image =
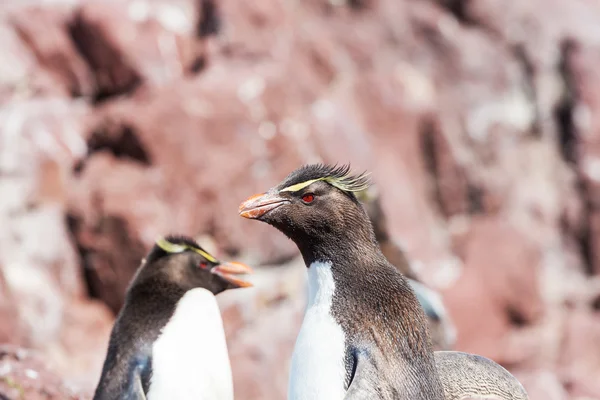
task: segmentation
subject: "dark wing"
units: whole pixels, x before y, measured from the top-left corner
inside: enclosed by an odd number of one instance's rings
[[[125,354],[120,357],[116,357],[115,353],[109,352],[102,375],[94,396],[94,400],[113,400],[117,399],[128,400],[146,400],[146,394],[149,384],[149,380],[151,360],[150,356],[146,354],[131,355]]]
[[[149,351],[148,350],[136,355],[131,361],[131,366],[129,370],[131,371],[125,391],[124,398],[128,400],[146,400],[146,394],[149,390],[152,359]]]
[[[390,362],[389,358],[377,350],[373,349],[367,351],[357,352],[355,373],[343,400],[444,400],[442,388],[436,378],[426,372],[426,368],[419,370],[404,363]],[[513,400],[523,400],[521,399],[509,399]]]
[[[142,378],[140,373],[136,369],[135,375],[134,375],[128,390],[125,394],[124,398],[127,400],[146,400],[146,397],[142,383]]]
[[[370,361],[365,352],[356,351],[355,353],[354,361],[355,365],[353,367],[354,371],[347,391],[344,400],[368,400],[381,398],[381,388],[377,383],[382,380],[377,375],[377,369]]]

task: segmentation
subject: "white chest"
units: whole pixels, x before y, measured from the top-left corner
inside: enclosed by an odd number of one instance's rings
[[[153,346],[152,368],[153,372],[147,398],[149,400],[233,400],[233,386],[230,366],[220,312],[214,295],[207,290],[199,288],[187,292],[180,300],[174,314]]]
[[[308,303],[304,319],[295,346],[293,354],[288,392],[288,400],[308,400],[323,399],[334,400],[343,399],[344,395],[345,368],[344,364],[345,354],[345,336],[343,331],[331,314],[332,299],[335,292],[335,286],[330,263],[314,262],[308,269]]]

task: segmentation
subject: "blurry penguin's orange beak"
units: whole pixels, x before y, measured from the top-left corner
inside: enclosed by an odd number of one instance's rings
[[[258,219],[270,211],[284,204],[289,203],[289,200],[280,197],[276,194],[270,192],[259,194],[250,197],[239,206],[239,214],[243,217],[250,219]]]
[[[233,275],[237,275],[250,274],[254,271],[248,266],[242,263],[236,262],[224,262],[211,269],[211,272],[218,275],[229,282],[238,287],[249,287],[254,286],[249,282],[241,279]]]

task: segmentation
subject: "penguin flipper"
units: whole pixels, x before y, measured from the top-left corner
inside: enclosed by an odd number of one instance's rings
[[[141,375],[139,373],[135,373],[133,381],[127,394],[125,397],[128,400],[147,400],[145,393],[143,388]]]
[[[525,400],[529,399],[528,395],[521,383],[509,372],[497,363],[485,357],[473,354],[456,351],[435,351],[434,355],[437,369],[445,394],[445,400],[455,400],[469,398],[503,400]]]
[[[369,362],[360,352],[356,356],[355,361],[356,365],[354,374],[344,397],[344,400],[369,400],[378,397],[378,388],[372,384],[379,381],[373,371]]]

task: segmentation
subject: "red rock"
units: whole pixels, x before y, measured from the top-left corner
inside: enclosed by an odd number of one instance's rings
[[[115,165],[108,154],[105,158],[98,157],[85,165],[90,178],[94,183],[94,188],[82,183],[78,191],[81,195],[70,211],[70,227],[76,239],[79,251],[82,255],[90,294],[104,301],[116,314],[122,306],[126,289],[133,275],[139,266],[147,250],[136,236],[130,229],[132,222],[127,221],[124,216],[113,212],[113,205],[131,204],[124,197],[130,195],[130,191],[141,185],[135,179],[144,176],[135,166],[120,165],[110,166],[111,171],[115,173],[107,176],[95,166]],[[80,212],[82,204],[89,204],[89,207]],[[137,192],[143,196],[143,190]],[[119,192],[123,197],[119,198]],[[104,192],[104,187],[108,192]]]
[[[59,376],[53,373],[35,352],[14,346],[0,345],[0,396],[7,399],[48,400],[83,400],[87,398],[74,392],[65,385]]]
[[[509,335],[515,330],[539,322],[543,308],[542,299],[539,290],[540,260],[540,251],[532,240],[501,219],[487,217],[472,220],[467,236],[464,240],[464,249],[460,250],[465,265],[460,279],[444,293],[447,306],[458,329],[456,348],[488,357],[503,363],[523,362],[527,354],[517,354],[521,359],[514,360],[504,358],[511,353],[508,347],[511,343]],[[468,313],[461,310],[468,304]]]
[[[0,20],[2,51],[0,101],[7,106],[0,115],[0,248],[0,268],[6,282],[0,289],[0,315],[12,320],[10,328],[0,327],[0,333],[13,342],[43,348],[45,356],[89,392],[98,374],[111,319],[106,310],[83,299],[87,287],[116,312],[128,281],[156,236],[168,232],[213,236],[218,254],[239,254],[252,264],[280,264],[298,254],[294,245],[273,228],[237,217],[237,205],[248,196],[271,186],[304,161],[352,162],[356,170],[369,169],[378,185],[394,240],[400,241],[423,281],[441,289],[459,331],[459,348],[487,355],[518,371],[533,399],[600,396],[594,377],[599,373],[593,349],[596,314],[580,311],[594,302],[579,294],[592,285],[584,273],[598,271],[597,163],[598,57],[598,6],[588,1],[404,1],[336,2],[317,0],[289,4],[277,1],[130,1],[113,3],[91,0],[73,6],[39,5],[35,8],[12,4]],[[267,399],[284,397],[289,357],[301,314],[301,294],[279,290],[251,295],[255,309],[244,308],[244,296],[224,308],[238,397]],[[84,121],[72,101],[23,101],[31,98],[88,94],[105,103],[83,111],[92,115]],[[63,221],[68,213],[75,236],[70,239]],[[561,45],[567,37],[575,47]],[[87,276],[80,273],[79,256]]]
[[[42,97],[50,95],[64,94],[64,89],[60,85],[53,81],[51,76],[41,67],[37,63],[36,57],[20,37],[12,25],[5,19],[0,19],[0,35],[1,45],[3,49],[3,62],[0,71],[2,78],[0,82],[0,101],[3,105],[7,103],[34,97]]]
[[[57,375],[69,375],[74,384],[88,386],[99,368],[99,354],[105,351],[107,330],[111,326],[112,316],[107,313],[104,305],[91,305],[85,295],[83,279],[77,257],[71,243],[65,217],[66,190],[75,161],[85,152],[85,143],[81,137],[82,117],[88,108],[63,99],[54,98],[15,102],[5,107],[0,115],[0,169],[0,185],[3,194],[0,204],[0,223],[3,227],[0,242],[2,249],[0,260],[0,285],[3,322],[2,331],[6,322],[12,331],[10,338],[3,337],[2,341],[34,349],[48,360]]]
[[[100,1],[85,2],[77,11],[70,28],[70,33],[79,51],[84,57],[94,73],[99,97],[122,94],[132,90],[142,83],[161,85],[184,76],[201,61],[203,46],[196,38],[196,28],[199,23],[199,14],[191,2],[151,2],[143,0],[107,3]]]
[[[570,398],[563,386],[558,375],[550,370],[541,369],[528,372],[515,371],[515,375],[526,389],[530,399],[545,399],[566,400]]]
[[[442,211],[447,218],[472,211],[470,201],[469,190],[474,190],[469,187],[469,183],[466,176],[466,172],[457,159],[453,149],[448,140],[444,135],[437,123],[432,121],[425,124],[422,141],[423,150],[426,154],[426,160],[427,166],[436,179],[433,183],[434,187],[432,192],[439,202]]]
[[[600,382],[596,379],[600,366],[600,355],[595,350],[600,340],[600,319],[597,314],[586,310],[577,310],[569,314],[564,344],[562,351],[562,356],[559,361],[561,376],[569,395],[575,398],[599,396],[600,391]]]
[[[12,307],[14,300],[10,294],[5,280],[2,273],[0,273],[0,318],[3,322],[0,326],[0,343],[20,342],[20,334],[18,316],[16,310]]]
[[[600,85],[600,74],[594,69],[589,66],[600,60],[597,54],[599,48],[586,46],[579,42],[571,41],[563,47],[565,82],[570,90],[570,97],[564,99],[563,108],[565,114],[563,122],[567,128],[565,140],[568,146],[569,155],[575,166],[581,186],[581,193],[582,201],[585,206],[584,212],[583,227],[581,232],[582,240],[587,249],[588,272],[600,273],[600,254],[597,249],[600,244],[600,217],[598,197],[600,193],[600,121],[591,110],[597,109],[600,105],[600,99],[596,90]]]
[[[55,81],[59,81],[65,90],[65,94],[76,96],[88,96],[93,94],[94,90],[93,76],[88,66],[72,41],[67,28],[68,21],[71,17],[71,9],[61,10],[51,10],[39,7],[35,8],[31,7],[14,13],[12,23],[20,37],[35,56],[37,63],[51,75]]]
[[[114,315],[107,306],[99,301],[72,299],[70,306],[66,309],[61,329],[59,340],[54,344],[49,344],[40,349],[40,352],[51,366],[53,372],[57,373],[71,387],[79,391],[82,395],[91,398],[99,379],[106,354],[110,333],[114,320]]]

